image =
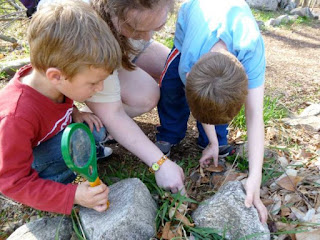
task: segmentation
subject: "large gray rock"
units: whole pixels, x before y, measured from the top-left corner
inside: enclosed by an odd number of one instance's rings
[[[279,2],[277,1],[279,0],[246,0],[246,1],[250,7],[262,10],[272,11],[276,11],[278,7]]]
[[[7,240],[22,240],[20,239],[27,240],[57,240],[55,239],[64,240],[70,240],[72,233],[72,223],[70,217],[61,217],[49,218],[45,217],[26,224],[20,227],[14,232],[11,234]]]
[[[300,8],[296,8],[290,11],[290,14],[295,15],[302,16],[300,17],[314,18],[314,17],[309,7],[303,7],[305,8],[298,7]]]
[[[83,227],[88,239],[95,240],[141,240],[145,239],[148,240],[156,234],[155,220],[157,207],[146,186],[137,178],[133,178],[120,181],[110,186],[109,201],[110,199],[110,208],[106,211],[102,213],[97,212],[91,209],[83,208],[80,209],[80,217]]]
[[[213,196],[199,205],[192,215],[193,220],[197,226],[202,227],[212,228],[226,233],[226,239],[231,239],[233,240],[243,238],[252,234],[258,234],[249,239],[254,240],[270,240],[270,233],[267,225],[260,222],[257,210],[253,207],[247,208],[244,203],[246,196],[242,184],[238,181],[232,181],[234,182],[229,182],[225,185]]]

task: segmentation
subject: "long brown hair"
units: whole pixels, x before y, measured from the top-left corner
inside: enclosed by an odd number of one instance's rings
[[[134,70],[135,66],[130,59],[130,55],[135,55],[138,53],[128,38],[120,34],[115,27],[112,22],[112,16],[116,16],[120,19],[125,20],[128,11],[134,9],[138,10],[153,9],[158,6],[162,4],[167,4],[172,9],[174,1],[172,0],[92,0],[91,3],[92,6],[101,17],[109,26],[118,42],[120,46],[122,53],[122,65],[125,69],[130,70]]]

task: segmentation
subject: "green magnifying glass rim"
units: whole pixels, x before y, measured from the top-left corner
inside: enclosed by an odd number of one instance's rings
[[[66,164],[72,171],[76,172],[86,178],[89,182],[93,182],[98,178],[97,167],[96,151],[95,142],[93,135],[90,130],[85,124],[81,123],[73,123],[69,125],[68,125],[64,131],[62,135],[61,144],[61,149],[63,158]],[[77,166],[74,162],[71,155],[70,148],[71,138],[74,132],[79,129],[80,129],[86,132],[90,140],[90,156],[87,162],[84,166]]]

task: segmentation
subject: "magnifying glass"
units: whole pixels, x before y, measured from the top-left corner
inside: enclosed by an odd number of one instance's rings
[[[90,130],[85,124],[81,123],[72,123],[66,127],[62,135],[61,144],[61,149],[63,158],[67,166],[73,171],[79,174],[88,180],[91,187],[97,186],[101,184],[101,182],[98,176],[97,167],[96,148],[95,141],[93,135]],[[107,207],[109,207],[109,200],[107,203]]]

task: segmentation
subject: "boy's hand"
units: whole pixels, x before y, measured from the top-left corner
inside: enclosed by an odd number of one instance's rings
[[[85,182],[80,184],[79,184],[76,191],[75,196],[74,204],[78,204],[85,207],[94,209],[95,210],[99,212],[103,212],[103,211],[107,210],[107,203],[108,199],[109,189],[105,184],[101,182],[101,184],[97,186],[93,187],[90,186],[88,181]]]
[[[208,146],[203,150],[202,155],[202,156],[199,161],[202,168],[206,167],[211,164],[212,159],[214,160],[214,164],[217,168],[218,164],[219,148],[218,143],[214,144],[208,144]]]
[[[169,190],[173,193],[177,193],[180,190],[182,195],[185,195],[186,193],[184,185],[184,173],[181,167],[176,164],[169,159],[167,159],[161,166],[159,170],[155,173],[156,181],[159,187],[161,187],[167,190]]]
[[[256,208],[259,214],[260,218],[260,220],[263,224],[266,223],[268,217],[268,213],[266,208],[262,202],[260,198],[260,184],[256,184],[257,181],[255,179],[251,179],[249,175],[245,185],[246,192],[246,196],[245,203],[246,207],[251,207],[252,205],[253,204]]]
[[[88,125],[92,133],[94,127],[94,125],[99,133],[100,128],[103,127],[102,121],[95,115],[93,113],[87,112],[73,111],[72,118],[73,118],[73,122],[81,123],[86,122]]]

